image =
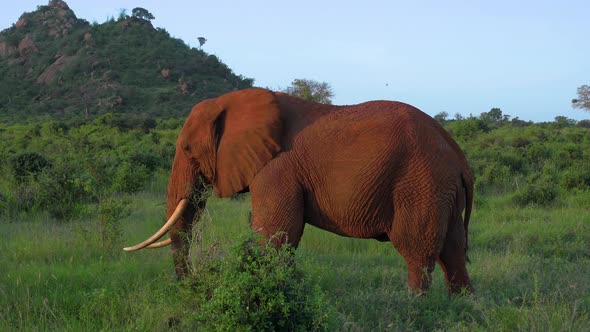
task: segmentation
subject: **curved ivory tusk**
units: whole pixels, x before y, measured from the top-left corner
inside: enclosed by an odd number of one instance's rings
[[[162,228],[155,233],[150,237],[144,241],[134,246],[123,248],[123,250],[128,252],[137,250],[142,249],[152,244],[166,234],[174,225],[179,219],[186,208],[188,204],[188,199],[182,199],[179,203],[177,207],[174,212],[166,223],[162,227]]]
[[[155,243],[151,244],[145,248],[152,249],[163,247],[171,244],[171,240],[169,237],[168,239]]]

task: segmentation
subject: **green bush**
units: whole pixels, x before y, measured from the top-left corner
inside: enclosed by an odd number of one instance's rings
[[[504,185],[512,180],[510,169],[507,165],[500,165],[496,163],[489,163],[484,169],[480,176],[478,176],[476,180],[479,184],[487,187],[492,186]]]
[[[10,214],[18,212],[27,211],[31,210],[35,205],[35,196],[38,190],[34,183],[28,182],[23,182],[21,183],[17,183],[11,197],[5,198],[8,208],[7,212]]]
[[[19,183],[24,182],[26,178],[31,177],[36,178],[41,171],[46,168],[51,166],[51,164],[42,154],[35,152],[26,152],[16,155],[12,160],[12,168],[16,178]]]
[[[586,163],[579,162],[561,173],[561,184],[563,188],[568,189],[586,189],[590,188],[590,166],[587,161]]]
[[[115,178],[113,182],[113,190],[125,193],[136,193],[142,189],[150,174],[146,166],[133,164],[129,162],[122,162],[116,171]]]
[[[93,196],[92,180],[89,175],[76,167],[76,160],[60,160],[51,168],[44,171],[39,175],[38,182],[38,189],[37,198],[39,207],[49,212],[52,217],[62,220],[66,219],[70,219],[79,215],[84,211],[84,207],[83,203],[90,201]]]
[[[508,151],[504,151],[500,154],[498,158],[501,163],[509,168],[512,173],[519,173],[523,172],[526,166],[526,160],[513,152],[509,150]]]
[[[520,206],[536,205],[549,205],[555,202],[559,195],[559,190],[556,181],[545,175],[535,176],[529,178],[529,183],[528,183],[519,191],[513,196],[513,201]]]
[[[526,137],[521,136],[517,136],[512,139],[512,146],[518,148],[524,148],[528,146],[532,142]]]
[[[450,130],[452,135],[456,138],[460,140],[465,140],[473,138],[479,134],[488,130],[484,123],[475,117],[471,117],[464,120],[456,121],[450,125]]]
[[[328,330],[335,311],[328,303],[318,285],[305,278],[301,270],[295,267],[293,251],[288,245],[277,251],[272,247],[261,248],[256,240],[249,238],[231,252],[225,259],[201,260],[201,265],[196,267],[196,274],[193,285],[194,293],[187,294],[193,304],[197,306],[196,311],[187,323],[187,329],[227,331],[307,331]]]
[[[136,151],[130,152],[128,158],[130,162],[136,165],[141,165],[145,166],[150,173],[154,171],[158,167],[163,164],[159,156],[146,150],[142,150],[138,148]]]
[[[546,160],[550,160],[553,156],[553,152],[550,147],[544,144],[535,143],[528,146],[527,145],[525,157],[533,164],[540,168]]]
[[[128,216],[130,213],[129,205],[130,201],[129,199],[122,199],[106,198],[100,202],[98,206],[99,226],[102,248],[105,253],[111,255],[121,253],[120,246],[122,239],[122,229],[121,220]]]
[[[566,168],[570,166],[578,160],[583,160],[583,153],[582,148],[579,144],[571,143],[565,143],[567,144],[560,145],[558,149],[556,149],[556,161],[561,168]]]

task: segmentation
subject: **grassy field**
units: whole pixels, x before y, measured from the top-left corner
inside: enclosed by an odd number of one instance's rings
[[[441,269],[436,267],[432,290],[426,297],[416,297],[406,290],[406,270],[403,260],[390,244],[369,240],[358,240],[339,237],[308,226],[297,254],[297,262],[307,278],[317,281],[338,315],[333,330],[358,331],[434,330],[471,331],[477,330],[492,331],[582,331],[590,329],[590,193],[584,192],[569,196],[552,208],[515,208],[505,196],[480,198],[470,226],[470,272],[476,291],[476,295],[448,298]],[[170,249],[148,250],[132,253],[105,250],[101,243],[97,220],[92,218],[60,224],[38,215],[34,220],[13,222],[0,220],[0,330],[168,330],[171,318],[182,320],[188,310],[181,300],[184,286],[174,280]],[[211,198],[208,207],[208,217],[202,224],[204,249],[217,241],[221,251],[227,250],[248,232],[249,200],[222,200]],[[132,214],[123,220],[122,246],[142,240],[161,225],[164,217],[164,200],[162,187],[156,184],[132,200]]]

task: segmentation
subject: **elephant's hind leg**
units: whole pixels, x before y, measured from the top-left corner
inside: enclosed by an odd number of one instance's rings
[[[459,216],[459,220],[456,220],[450,224],[445,241],[445,242],[439,257],[439,262],[445,274],[446,282],[450,294],[459,293],[464,289],[470,293],[474,291],[466,268],[465,237],[465,232],[463,226],[462,220]]]
[[[435,259],[432,257],[425,257],[418,259],[414,258],[404,257],[407,265],[408,271],[408,287],[412,290],[418,294],[422,295],[426,293],[430,287],[432,280],[432,273],[434,269],[435,265]]]
[[[432,279],[432,274],[443,243],[443,236],[445,229],[441,229],[441,223],[436,222],[440,217],[434,214],[423,213],[421,216],[413,215],[409,213],[398,213],[394,221],[394,225],[391,233],[390,238],[394,246],[404,258],[406,262],[408,270],[408,287],[412,290],[419,294],[425,294],[431,285]]]

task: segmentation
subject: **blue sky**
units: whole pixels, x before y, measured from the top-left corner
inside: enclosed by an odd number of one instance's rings
[[[111,16],[117,17],[121,9],[146,8],[156,17],[152,24],[166,29],[170,34],[193,46],[198,45],[197,37],[203,36],[208,39],[202,49],[221,58],[235,73],[254,78],[257,86],[279,89],[287,87],[294,78],[307,78],[330,83],[335,93],[334,104],[352,104],[375,99],[399,100],[416,106],[431,115],[444,111],[450,114],[477,115],[497,106],[510,116],[532,121],[552,121],[556,115],[564,115],[578,120],[590,117],[590,113],[572,109],[571,104],[578,86],[590,83],[590,1],[513,1],[386,1],[323,1],[319,0],[275,1],[250,0],[246,1],[217,0],[213,1],[65,0],[79,18],[101,23]],[[0,29],[10,27],[24,11],[32,11],[46,0],[19,0],[3,3],[0,18]]]

